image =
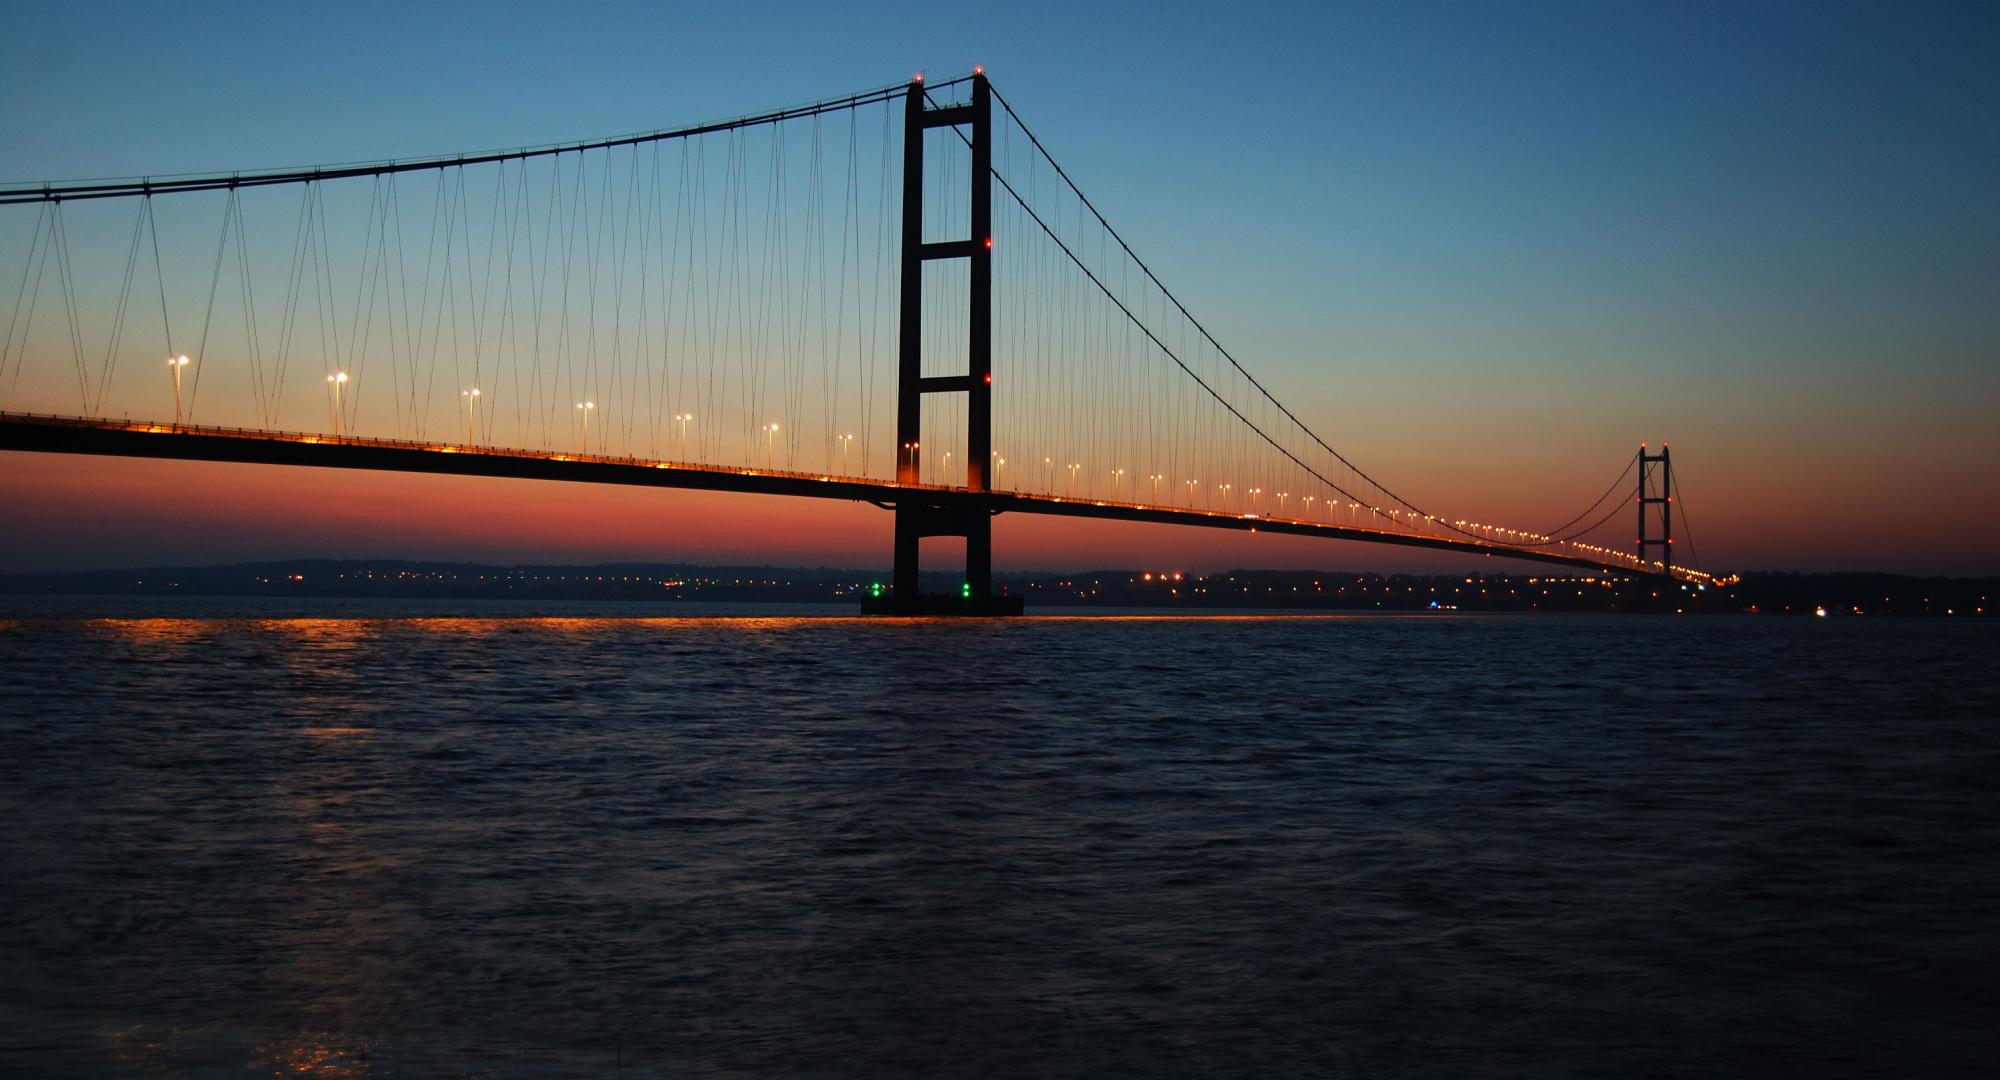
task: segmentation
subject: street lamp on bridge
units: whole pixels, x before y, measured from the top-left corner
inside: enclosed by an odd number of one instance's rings
[[[189,358],[184,354],[179,356],[168,358],[167,363],[172,375],[175,394],[175,427],[180,426],[182,419],[182,398],[181,394],[182,370],[189,362]]]
[[[687,423],[693,419],[693,413],[676,413],[673,418],[679,424],[679,459],[683,462],[687,461],[686,449]]]
[[[335,439],[341,438],[342,393],[344,386],[349,380],[349,374],[343,371],[338,371],[326,377],[332,391],[332,434]]]
[[[589,452],[588,438],[590,418],[596,407],[595,401],[584,401],[576,404],[575,408],[579,411],[582,418],[582,440],[581,453],[587,456]]]
[[[779,424],[774,421],[765,425],[764,430],[767,436],[767,470],[773,469],[775,435],[779,428]]]
[[[475,441],[475,411],[481,392],[479,388],[474,387],[461,392],[466,404],[467,426],[466,445],[472,445]]]

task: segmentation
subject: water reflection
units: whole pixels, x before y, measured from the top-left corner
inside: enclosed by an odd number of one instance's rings
[[[306,1076],[321,1080],[345,1080],[373,1075],[368,1046],[364,1045],[344,1044],[332,1036],[323,1034],[313,1037],[255,1045],[248,1054],[247,1068],[275,1076]]]
[[[423,617],[400,621],[404,625],[431,633],[448,634],[471,637],[482,637],[519,631],[524,620],[475,617]]]
[[[117,1076],[146,1078],[227,1077],[308,1077],[317,1080],[340,1080],[385,1075],[371,1058],[371,1047],[327,1032],[302,1033],[280,1037],[247,1038],[229,1030],[192,1030],[177,1026],[131,1025],[100,1030],[96,1040],[96,1054],[105,1062],[115,1066]]]
[[[1977,626],[1709,620],[1098,617],[989,623],[790,618],[31,620],[0,651],[0,969],[0,1027],[11,1032],[0,1073],[28,1076],[345,1076],[863,1075],[1829,1073],[1969,1074],[1988,1059],[1934,1033],[1980,1030],[1982,925],[1961,899],[1995,887],[1991,647]],[[1656,681],[1661,654],[1703,679]]]
[[[317,652],[349,653],[364,647],[383,626],[381,620],[334,618],[287,618],[259,620],[255,624],[257,629],[277,636],[287,645]]]
[[[127,1025],[102,1029],[97,1037],[98,1051],[104,1061],[115,1065],[119,1076],[154,1078],[184,1077],[188,1073],[190,1064],[204,1055],[191,1046],[187,1032],[180,1028],[144,1025]],[[230,1054],[212,1062],[227,1067],[239,1064],[243,1059],[240,1055]]]
[[[136,643],[163,644],[189,644],[214,634],[219,629],[213,620],[168,618],[105,618],[90,621],[87,625]]]

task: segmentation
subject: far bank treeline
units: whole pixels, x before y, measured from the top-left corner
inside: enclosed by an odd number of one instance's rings
[[[2000,578],[1926,578],[1874,573],[1747,573],[1734,587],[1704,589],[1652,580],[1574,572],[1515,574],[1386,574],[1333,571],[1236,570],[1204,575],[1170,569],[997,574],[995,587],[1024,597],[1030,606],[1139,608],[1514,612],[1622,612],[1982,616],[1991,614]],[[296,560],[215,566],[0,575],[0,592],[18,594],[176,595],[363,598],[854,603],[889,579],[886,570],[642,564],[507,566],[437,562]],[[926,592],[957,593],[960,584],[953,576],[925,574]]]

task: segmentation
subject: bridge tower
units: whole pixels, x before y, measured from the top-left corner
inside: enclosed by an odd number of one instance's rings
[[[1642,565],[1646,563],[1649,550],[1658,547],[1664,568],[1670,572],[1673,566],[1672,531],[1672,503],[1673,477],[1669,449],[1664,443],[1658,454],[1649,454],[1643,443],[1639,451],[1637,504],[1638,522],[1637,554]],[[1657,516],[1658,535],[1654,536],[1649,527],[1650,519]],[[1649,515],[1648,507],[1659,507],[1655,515]]]
[[[911,83],[906,96],[896,448],[897,483],[911,488],[921,484],[921,462],[938,448],[920,447],[924,397],[930,394],[967,394],[966,492],[900,492],[895,500],[894,594],[864,602],[864,611],[885,614],[1018,614],[1022,609],[1021,597],[994,597],[992,583],[991,499],[987,498],[991,458],[991,256],[991,93],[985,75],[974,73],[969,102],[928,108],[921,77]],[[962,374],[924,376],[922,351],[923,273],[926,261],[968,259],[968,370]],[[924,133],[939,127],[969,127],[969,237],[929,242],[924,241]],[[959,536],[965,539],[965,579],[957,593],[926,597],[919,591],[920,541],[925,536]]]

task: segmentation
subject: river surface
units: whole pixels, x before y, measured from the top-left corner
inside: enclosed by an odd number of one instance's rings
[[[880,621],[699,607],[0,599],[0,1075],[29,1077],[1380,1076],[1986,1075],[2000,1057],[2000,627],[1989,621],[1709,617],[1032,618],[1000,622]]]

